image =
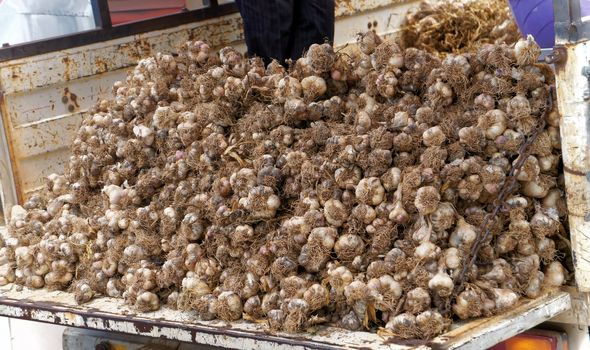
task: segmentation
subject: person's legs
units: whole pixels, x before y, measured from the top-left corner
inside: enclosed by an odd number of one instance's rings
[[[335,8],[335,0],[295,0],[295,13],[293,19],[290,57],[295,60],[300,57],[309,46],[315,43],[321,44],[326,41],[333,43],[334,38]]]
[[[249,55],[262,57],[267,65],[273,59],[278,59],[281,63],[290,56],[289,45],[293,20],[294,0],[235,0],[241,14],[243,20],[245,37]]]

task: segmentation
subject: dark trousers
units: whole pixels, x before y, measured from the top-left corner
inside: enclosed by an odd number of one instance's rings
[[[334,22],[335,0],[235,0],[243,19],[245,37],[249,56],[259,56],[268,64],[273,58],[282,63],[287,59],[295,60],[303,55],[304,51],[312,44],[316,43],[333,42],[334,34]]]

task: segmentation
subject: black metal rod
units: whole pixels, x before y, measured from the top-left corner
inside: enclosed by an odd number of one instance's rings
[[[73,34],[0,48],[0,62],[15,59],[32,56],[55,51],[87,45],[151,31],[160,30],[177,26],[189,23],[201,21],[234,13],[238,11],[235,3],[229,3],[216,6],[178,13],[146,20],[139,21],[115,26],[111,26],[109,15],[108,22],[104,23],[105,27]],[[99,4],[104,2],[106,5],[106,0],[92,0]],[[106,8],[108,12],[108,4]],[[101,15],[101,22],[103,18]]]
[[[108,5],[108,0],[91,0],[92,9],[96,27],[99,28],[108,28],[112,27],[111,17]]]

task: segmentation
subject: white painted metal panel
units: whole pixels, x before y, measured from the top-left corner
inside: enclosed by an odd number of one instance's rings
[[[295,334],[281,333],[269,333],[264,325],[243,321],[237,321],[229,324],[220,320],[202,321],[197,318],[195,313],[175,310],[164,307],[154,312],[138,313],[125,304],[124,300],[104,297],[95,299],[83,305],[77,305],[71,293],[57,291],[18,289],[14,285],[0,286],[0,315],[4,315],[38,321],[101,330],[127,333],[235,349],[363,349],[367,348],[396,350],[413,349],[417,350],[436,349],[477,350],[487,348],[510,337],[533,327],[553,317],[570,308],[570,294],[556,290],[545,294],[534,300],[523,300],[514,308],[494,317],[477,319],[458,324],[455,329],[432,340],[414,345],[393,342],[374,333],[348,331],[340,328],[326,327],[319,327],[315,333]]]
[[[11,129],[12,147],[12,154],[18,161],[18,178],[23,192],[28,193],[39,187],[42,183],[42,179],[53,172],[62,172],[69,155],[69,147],[73,140],[87,109],[95,104],[99,100],[110,96],[112,84],[116,81],[124,78],[126,74],[126,69],[120,69],[115,71],[40,88],[5,96],[4,101]]]
[[[61,336],[66,327],[16,319],[11,319],[10,321],[11,341],[13,350],[62,350],[62,338]],[[51,334],[55,334],[55,337],[47,336]]]
[[[0,317],[0,348],[3,349],[9,350],[13,350],[12,346],[12,342],[10,328],[10,319],[5,317]]]

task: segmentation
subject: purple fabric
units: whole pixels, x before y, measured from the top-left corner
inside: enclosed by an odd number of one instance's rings
[[[554,28],[553,0],[509,0],[510,7],[515,18],[521,33],[525,36],[529,34],[533,36],[538,44],[543,48],[553,48],[555,39]],[[580,0],[583,7],[590,6],[587,0]]]
[[[582,19],[584,17],[590,16],[590,0],[580,0],[580,9]]]

